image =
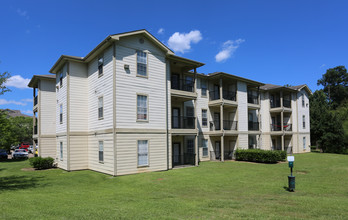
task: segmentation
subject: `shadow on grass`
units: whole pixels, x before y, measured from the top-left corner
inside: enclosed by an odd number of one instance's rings
[[[18,176],[14,175],[12,176],[0,177],[0,193],[5,191],[22,190],[22,189],[35,188],[39,186],[44,186],[43,184],[39,184],[40,180],[44,178],[42,177],[22,176]]]
[[[29,159],[3,159],[1,160],[0,161],[2,163],[6,163],[19,162],[24,161]]]

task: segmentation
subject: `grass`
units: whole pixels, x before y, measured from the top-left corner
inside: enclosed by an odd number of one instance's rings
[[[202,162],[199,167],[186,168],[167,171],[115,177],[91,171],[82,171],[68,172],[58,169],[38,171],[25,171],[21,169],[29,167],[29,161],[9,162],[0,162],[0,219],[150,219],[289,219],[343,219],[348,217],[348,155],[310,153],[295,156],[294,171],[296,178],[296,191],[292,193],[286,190],[289,171],[287,163],[271,164],[261,164],[242,162]]]

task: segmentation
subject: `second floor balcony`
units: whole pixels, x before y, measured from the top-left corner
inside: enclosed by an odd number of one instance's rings
[[[258,96],[256,95],[248,94],[248,103],[253,104],[254,104],[258,105],[259,103]]]
[[[253,131],[259,131],[259,122],[257,122],[249,121],[248,124],[248,130]]]
[[[189,92],[194,92],[194,81],[190,79],[172,79],[171,84],[171,89],[179,90]]]
[[[236,91],[224,90],[221,92],[223,93],[222,98],[226,100],[235,101],[236,101]],[[220,90],[214,90],[209,92],[209,100],[211,101],[215,100],[219,100],[221,96],[220,95]]]
[[[238,127],[237,128],[238,123],[237,121],[229,120],[223,120],[223,128],[224,130],[237,131]],[[210,121],[210,131],[219,131],[221,130],[220,121],[214,120],[215,121]]]
[[[36,124],[34,127],[34,135],[37,135],[38,133],[38,128]]]
[[[35,107],[38,103],[38,96],[35,96],[34,99],[34,105]]]
[[[283,107],[290,108],[291,108],[291,100],[283,99]]]
[[[270,124],[271,131],[292,131],[292,124],[286,123],[282,124],[284,125],[282,127],[280,123],[277,124]]]
[[[172,128],[175,129],[195,129],[195,117],[189,116],[172,116]]]

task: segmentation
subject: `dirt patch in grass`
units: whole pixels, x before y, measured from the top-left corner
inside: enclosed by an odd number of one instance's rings
[[[25,171],[35,171],[35,168],[23,168],[20,170]]]
[[[300,174],[308,174],[310,172],[302,170],[297,170],[299,171],[295,171],[295,173]]]

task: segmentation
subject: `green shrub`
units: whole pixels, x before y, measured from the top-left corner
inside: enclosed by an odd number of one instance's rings
[[[273,150],[269,150],[251,149],[243,150],[239,149],[241,150],[236,150],[236,160],[241,161],[261,162],[262,163],[275,163],[279,161],[284,161],[287,155],[286,151]]]
[[[41,157],[32,157],[34,158],[30,158],[29,163],[30,161],[30,165],[37,169],[41,170],[42,169],[48,169],[53,167],[54,159],[50,157],[43,158]]]

